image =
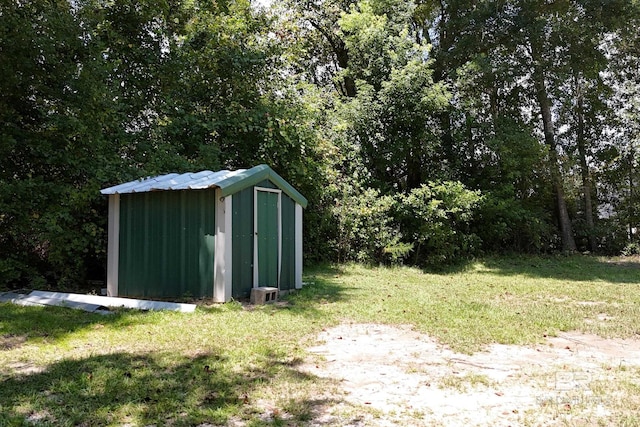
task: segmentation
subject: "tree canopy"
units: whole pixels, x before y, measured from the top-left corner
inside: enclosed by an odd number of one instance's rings
[[[305,221],[305,255],[309,261],[404,262],[435,267],[485,252],[585,251],[614,254],[638,250],[640,133],[639,4],[636,0],[593,1],[489,0],[470,1],[394,0],[276,0],[267,8],[246,0],[204,1],[7,0],[0,8],[0,286],[74,286],[104,276],[106,245],[106,204],[98,189],[146,175],[194,170],[247,167],[266,162],[307,196],[310,202]]]

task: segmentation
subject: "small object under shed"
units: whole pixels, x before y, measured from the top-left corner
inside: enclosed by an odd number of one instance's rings
[[[278,288],[274,287],[257,287],[251,289],[250,301],[252,304],[261,305],[277,301],[278,297]]]

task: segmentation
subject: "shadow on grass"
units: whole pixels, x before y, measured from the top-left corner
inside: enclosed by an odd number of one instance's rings
[[[33,339],[57,340],[67,335],[83,329],[90,328],[100,325],[126,326],[143,322],[147,312],[135,310],[123,310],[117,311],[110,315],[102,315],[68,308],[48,306],[22,306],[9,303],[0,303],[0,350],[7,350]]]
[[[319,308],[323,305],[339,302],[351,297],[349,289],[341,285],[340,280],[341,276],[345,272],[338,266],[332,266],[323,265],[308,268],[305,272],[304,284],[303,288],[287,295],[283,299],[290,303],[277,309],[282,310],[287,310],[293,313],[308,316],[316,316],[321,314]]]
[[[479,263],[488,269],[479,273],[509,276],[522,275],[534,278],[543,278],[576,281],[604,281],[612,283],[640,283],[640,258],[609,258],[584,255],[551,255],[547,256],[531,255],[512,255],[508,256],[492,256],[466,261],[436,269],[423,269],[424,274],[449,275],[467,272],[474,268]]]
[[[142,355],[119,353],[59,361],[51,365],[44,371],[28,374],[15,373],[2,381],[0,389],[0,426],[45,425],[79,425],[88,426],[119,425],[162,425],[189,426],[203,424],[225,425],[233,419],[252,420],[251,425],[279,425],[279,420],[271,414],[267,408],[259,408],[253,398],[253,392],[279,375],[291,375],[296,381],[312,383],[318,379],[296,370],[295,364],[266,360],[257,367],[253,365],[243,368],[234,365],[218,353],[213,352],[190,357],[172,354],[146,354]],[[310,397],[302,399],[290,399],[286,406],[294,426],[313,418],[317,403]]]
[[[579,255],[563,256],[543,256],[493,257],[482,260],[483,264],[491,270],[491,274],[496,274],[509,276],[514,275],[523,275],[531,277],[576,281],[599,281],[624,284],[629,283],[640,283],[640,259],[601,258],[592,256]]]

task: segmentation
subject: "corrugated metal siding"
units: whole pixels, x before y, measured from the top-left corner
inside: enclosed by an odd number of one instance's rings
[[[234,194],[232,202],[233,207],[232,222],[233,231],[232,242],[232,294],[233,298],[244,298],[249,296],[253,285],[253,203],[253,187],[249,187]]]
[[[281,269],[280,290],[286,290],[295,289],[295,202],[289,197],[283,194],[281,202],[282,202],[282,252]]]
[[[268,180],[264,180],[259,183],[255,186],[260,187],[274,189],[278,189],[278,186]]]
[[[119,294],[125,296],[150,297],[211,297],[213,292],[213,277],[215,222],[215,190],[173,191],[163,191],[121,195],[120,210],[120,247]]]
[[[258,263],[258,286],[278,287],[279,268],[279,214],[278,216],[280,194],[268,191],[257,191],[257,219],[256,223],[257,227],[257,243],[258,249],[257,253]]]

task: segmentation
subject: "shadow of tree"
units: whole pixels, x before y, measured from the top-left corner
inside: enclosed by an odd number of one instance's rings
[[[491,270],[491,274],[496,274],[510,276],[514,275],[574,281],[604,281],[612,283],[640,283],[640,259],[614,259],[580,255],[563,256],[559,255],[556,256],[528,256],[487,258],[483,260],[483,264]]]
[[[109,315],[102,315],[68,308],[48,306],[22,306],[9,303],[0,303],[0,350],[14,347],[13,343],[22,344],[34,339],[56,340],[83,329],[92,328],[98,325],[112,325],[118,327],[123,327],[134,324],[144,323],[146,312],[137,310],[119,310]]]
[[[438,269],[423,269],[423,273],[441,275],[451,275],[468,271],[480,263],[489,270],[480,273],[508,276],[524,275],[528,277],[578,281],[593,281],[602,280],[615,283],[640,283],[640,258],[608,258],[585,255],[513,255],[511,256],[489,256],[474,260],[462,261],[454,265],[445,266]]]
[[[340,275],[344,273],[335,267],[320,267],[306,273],[305,284],[303,288],[287,295],[283,299],[290,304],[283,306],[277,308],[280,310],[287,310],[295,314],[303,315],[307,317],[312,317],[323,316],[319,310],[319,306],[338,302],[351,297],[352,290],[341,285],[339,281]]]
[[[301,381],[316,381],[310,376],[295,369],[299,360],[285,363],[266,360],[263,367],[232,367],[220,350],[191,357],[169,353],[157,354],[135,354],[119,353],[59,361],[36,373],[15,375],[4,380],[0,389],[0,426],[41,425],[73,425],[92,426],[115,425],[161,425],[188,426],[204,424],[225,425],[231,417],[262,420],[258,424],[279,424],[278,418],[258,417],[259,408],[252,406],[253,392],[279,374],[294,375]],[[287,406],[294,426],[311,418],[315,404],[311,396],[307,399],[293,399]]]

